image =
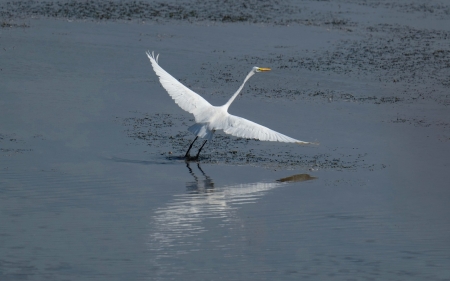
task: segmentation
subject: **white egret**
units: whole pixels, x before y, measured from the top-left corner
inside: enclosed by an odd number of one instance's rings
[[[195,158],[198,158],[200,152],[208,140],[211,140],[216,130],[222,130],[226,133],[238,137],[256,139],[263,141],[275,141],[302,144],[310,144],[310,142],[306,142],[295,139],[243,118],[229,114],[228,109],[231,104],[241,91],[248,79],[256,73],[270,71],[270,68],[253,67],[244,80],[242,84],[229,100],[223,106],[213,106],[202,97],[185,86],[158,65],[158,60],[159,54],[155,57],[154,53],[146,52],[152,66],[162,85],[176,103],[184,110],[194,115],[196,123],[187,129],[196,136],[194,140],[190,145],[185,155],[185,158],[191,158],[189,153],[194,143],[199,137],[205,139]]]

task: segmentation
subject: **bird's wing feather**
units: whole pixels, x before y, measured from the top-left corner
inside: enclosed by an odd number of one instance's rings
[[[160,82],[164,88],[169,94],[176,103],[184,110],[195,115],[198,111],[198,109],[204,108],[212,105],[203,98],[185,86],[159,66],[158,61],[158,56],[155,58],[154,53],[146,52],[149,59],[156,74],[159,78]]]
[[[287,136],[272,130],[266,127],[240,117],[232,115],[227,115],[226,126],[224,126],[223,131],[226,133],[237,137],[257,139],[263,141],[275,141],[292,143],[305,144],[309,144],[309,142],[300,141]]]

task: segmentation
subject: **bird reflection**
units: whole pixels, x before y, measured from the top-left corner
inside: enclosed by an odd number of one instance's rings
[[[245,204],[255,203],[269,191],[290,182],[316,179],[306,174],[297,175],[270,182],[260,182],[240,184],[219,187],[215,186],[214,181],[201,169],[199,162],[193,169],[187,161],[186,166],[194,180],[186,183],[187,192],[175,195],[171,200],[162,207],[156,210],[151,222],[151,231],[149,244],[150,250],[154,252],[155,262],[164,258],[173,258],[181,254],[185,254],[200,249],[205,237],[202,233],[208,231],[208,238],[213,233],[222,233],[221,228],[236,229],[242,226],[237,210]]]

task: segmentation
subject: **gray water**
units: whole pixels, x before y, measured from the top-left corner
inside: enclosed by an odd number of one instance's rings
[[[253,22],[244,17],[238,22],[199,17],[188,21],[161,16],[158,20],[126,19],[102,20],[81,17],[57,18],[42,13],[44,4],[9,5],[2,1],[3,24],[0,35],[0,280],[450,280],[450,211],[449,166],[450,123],[448,86],[450,43],[449,6],[444,2],[424,5],[417,1],[362,5],[348,2],[337,4],[306,1],[296,15],[299,3],[283,2],[280,7],[290,12],[282,15],[257,5],[252,9],[268,19]],[[215,105],[225,103],[254,65],[273,68],[271,72],[254,75],[229,111],[300,140],[320,142],[319,146],[303,146],[238,139],[219,133],[205,148],[199,161],[186,162],[181,158],[193,137],[186,130],[193,118],[181,110],[161,87],[144,52],[149,49],[160,53],[160,66]],[[199,11],[221,14],[199,2]],[[186,4],[187,11],[198,6]],[[6,17],[5,9],[15,15]],[[291,23],[278,24],[282,18]]]

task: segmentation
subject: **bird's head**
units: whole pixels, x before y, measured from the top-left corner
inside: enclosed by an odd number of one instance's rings
[[[261,72],[266,72],[271,70],[270,68],[266,68],[256,67],[257,66],[253,67],[253,71],[254,73]]]

